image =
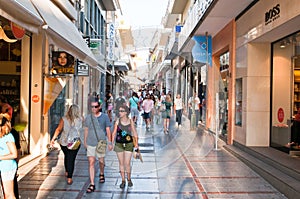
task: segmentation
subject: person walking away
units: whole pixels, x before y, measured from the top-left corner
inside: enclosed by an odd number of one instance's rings
[[[151,113],[154,106],[153,100],[150,98],[150,94],[146,94],[146,98],[144,101],[143,100],[142,107],[144,111],[143,117],[145,121],[146,125],[146,130],[149,131],[150,129],[150,125]]]
[[[73,175],[75,164],[75,160],[78,152],[80,148],[80,145],[76,150],[68,149],[67,144],[68,146],[68,141],[74,139],[76,135],[77,136],[80,137],[79,133],[82,128],[83,119],[80,115],[80,109],[78,105],[74,104],[69,107],[69,108],[66,115],[61,118],[58,126],[55,131],[50,143],[53,148],[55,141],[59,135],[61,135],[59,141],[58,141],[63,152],[65,157],[64,158],[65,175],[67,178],[67,184],[70,185],[73,183],[72,177]],[[70,132],[74,129],[78,130],[76,131],[78,132]]]
[[[10,116],[6,113],[1,113],[0,116],[0,149],[0,168],[1,178],[3,186],[4,196],[5,199],[13,199],[15,198],[14,189],[14,178],[16,174],[17,168],[17,164],[15,159],[17,158],[17,151],[14,138],[12,134],[10,133],[11,129]]]
[[[112,93],[108,93],[107,100],[106,98],[107,110],[107,114],[110,120],[111,123],[112,121],[112,117],[113,103],[113,98]]]
[[[157,114],[156,123],[157,124],[159,124],[161,121],[161,110],[160,112],[162,103],[161,96],[159,96],[161,95],[157,96],[157,99],[155,105]]]
[[[112,135],[112,139],[111,142],[114,143],[114,150],[116,153],[118,158],[119,164],[120,176],[121,174],[122,181],[120,185],[120,188],[124,188],[126,183],[125,182],[125,171],[127,174],[127,182],[129,187],[133,186],[133,184],[131,178],[131,167],[130,163],[132,157],[133,149],[138,149],[138,136],[133,120],[128,117],[130,112],[128,107],[126,106],[121,106],[118,111],[119,113],[119,119],[115,121],[114,128]]]
[[[120,115],[118,113],[118,111],[120,106],[125,105],[126,105],[126,101],[122,95],[124,94],[121,92],[119,92],[119,96],[120,97],[116,98],[115,103],[115,110],[114,108],[116,116]]]
[[[102,104],[96,100],[91,102],[92,113],[87,115],[85,119],[84,126],[84,147],[86,148],[89,165],[90,184],[86,192],[90,193],[95,191],[95,167],[96,157],[98,160],[100,169],[99,180],[100,184],[105,182],[104,170],[105,164],[105,153],[101,154],[96,151],[96,147],[99,140],[107,141],[111,141],[111,133],[110,129],[111,125],[110,120],[107,114],[100,112]],[[108,142],[108,150],[112,150],[113,147],[111,142]]]
[[[172,110],[171,109],[173,105],[173,103],[169,94],[167,94],[165,99],[166,100],[162,102],[162,108],[164,105],[165,109],[164,112],[162,114],[164,129],[164,133],[167,134],[169,133],[169,129],[170,119],[172,116],[172,112],[171,112]]]
[[[190,97],[188,101],[189,111],[189,119],[191,119],[191,114],[193,113],[193,109],[195,111],[196,121],[196,127],[198,127],[199,115],[200,100],[199,97],[198,97],[196,92],[194,92],[192,97]]]
[[[182,123],[182,116],[183,106],[183,102],[181,97],[180,94],[177,94],[176,99],[174,101],[174,109],[176,113],[176,117],[177,127],[180,128]]]
[[[154,107],[156,100],[154,94],[153,95],[151,92],[150,97],[153,102],[153,108],[150,114],[150,122],[152,126],[154,122],[152,121],[154,121],[155,107]]]
[[[137,125],[137,120],[139,116],[139,101],[138,96],[136,92],[133,92],[132,95],[129,100],[129,104],[131,117],[135,125]]]

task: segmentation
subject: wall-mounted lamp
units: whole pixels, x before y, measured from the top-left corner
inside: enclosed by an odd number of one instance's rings
[[[48,25],[47,24],[43,24],[45,25],[42,25],[42,29],[47,30],[48,29]]]
[[[280,48],[285,48],[286,46],[286,45],[285,41],[281,41],[280,46]]]

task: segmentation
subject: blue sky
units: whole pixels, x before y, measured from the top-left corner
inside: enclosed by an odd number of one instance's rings
[[[151,26],[157,26],[161,24],[161,20],[162,18],[165,14],[168,2],[168,0],[119,0],[120,4],[126,24],[128,24],[132,26],[132,27]]]

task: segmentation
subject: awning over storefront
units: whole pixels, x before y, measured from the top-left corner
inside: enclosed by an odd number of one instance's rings
[[[0,0],[0,15],[17,24],[21,26],[27,30],[34,33],[38,33],[38,30],[40,26],[44,23],[43,20],[38,13],[30,1],[31,0]]]
[[[116,61],[115,63],[114,61],[115,70],[122,71],[128,71],[129,69],[129,68],[127,64],[128,63],[126,63],[122,61]]]
[[[165,58],[166,59],[173,59],[177,56],[179,55],[178,48],[178,42],[174,42],[173,46],[170,52]]]
[[[82,61],[83,61],[91,66],[97,66],[98,62],[82,37],[79,32],[75,25],[49,0],[31,0],[42,17],[45,23],[44,28],[51,43],[55,44],[58,47],[68,52]]]

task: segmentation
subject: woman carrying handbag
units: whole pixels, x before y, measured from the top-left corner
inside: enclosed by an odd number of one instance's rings
[[[74,104],[72,105],[71,105],[67,112],[66,116],[62,117],[57,128],[56,129],[53,136],[51,140],[51,146],[53,147],[54,143],[58,136],[59,135],[61,134],[60,138],[58,141],[63,152],[65,156],[64,161],[65,171],[65,175],[67,178],[67,184],[71,185],[73,182],[72,178],[74,170],[75,164],[75,160],[78,152],[80,148],[80,143],[76,148],[70,149],[68,147],[69,141],[71,138],[69,137],[71,133],[70,130],[75,128],[79,130],[80,129],[82,128],[82,123],[83,121],[81,116],[80,115],[80,110],[78,105]],[[81,135],[77,135],[78,137]]]

